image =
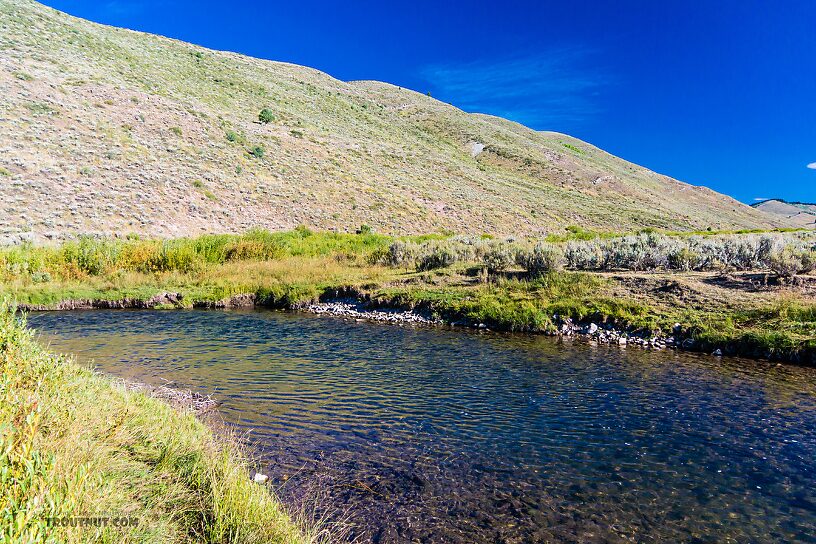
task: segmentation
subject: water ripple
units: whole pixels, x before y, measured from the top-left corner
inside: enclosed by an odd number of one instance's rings
[[[508,542],[816,542],[816,370],[737,360],[718,361],[686,354],[646,352],[557,341],[547,338],[391,326],[277,312],[151,311],[95,311],[30,315],[30,322],[55,349],[75,353],[109,373],[149,381],[167,380],[219,396],[224,419],[237,429],[250,432],[284,498],[294,504],[308,503],[318,514],[355,520],[360,542],[398,542],[413,541],[469,543]]]

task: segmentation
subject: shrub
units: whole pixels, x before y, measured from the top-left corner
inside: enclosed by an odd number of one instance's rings
[[[261,146],[254,146],[249,152],[249,154],[259,159],[263,158],[265,153],[265,149]]]
[[[565,248],[565,257],[568,268],[576,270],[596,270],[619,269],[640,271],[662,269],[683,271],[728,269],[737,270],[760,270],[769,268],[772,260],[776,258],[777,266],[783,266],[777,256],[786,247],[804,249],[806,236],[798,239],[794,237],[787,238],[777,235],[762,235],[696,236],[687,237],[668,236],[649,231],[643,231],[638,234],[604,240],[576,241],[568,242]]]
[[[314,232],[305,225],[299,224],[292,232],[301,238],[307,238],[313,236]]]
[[[45,261],[42,252],[35,251],[31,243],[24,243],[23,245],[4,248],[0,254],[0,261],[3,271],[12,277],[16,277],[32,273],[42,269],[45,265]]]
[[[395,267],[413,265],[416,259],[418,251],[418,247],[415,243],[398,240],[391,243],[384,255],[380,258],[380,262],[385,265]]]
[[[245,138],[242,134],[232,130],[225,131],[225,137],[228,142],[233,143],[245,143]]]
[[[236,239],[233,237],[229,237],[229,241],[225,247],[225,260],[231,261],[242,260],[270,260],[283,257],[287,253],[285,245],[281,238],[263,229],[254,229]]]
[[[515,261],[515,252],[513,247],[507,243],[493,243],[483,255],[482,261],[489,273],[493,273],[505,271],[513,265]]]
[[[567,267],[577,270],[596,270],[603,267],[606,260],[604,252],[599,241],[592,241],[590,242],[567,242],[564,253]]]
[[[456,263],[457,259],[456,253],[452,248],[450,244],[445,242],[438,242],[434,243],[427,243],[422,248],[422,253],[417,261],[417,271],[423,271],[447,267]]]
[[[100,275],[117,262],[121,246],[113,241],[103,240],[96,240],[90,237],[84,236],[75,242],[69,242],[63,245],[61,251],[61,259],[63,263],[74,266],[80,271],[90,275]]]
[[[39,271],[32,274],[32,281],[35,283],[46,283],[51,281],[52,279],[51,275],[47,272]]]
[[[194,243],[189,240],[177,240],[158,242],[153,241],[129,243],[123,247],[121,257],[120,265],[125,268],[145,273],[165,272],[169,271],[190,272],[197,271],[202,263],[196,252]]]
[[[372,230],[371,226],[367,224],[364,224],[360,226],[361,227],[357,230],[357,234],[366,235],[371,234]]]
[[[226,249],[225,260],[230,261],[255,260],[269,260],[278,255],[275,249],[259,240],[247,239],[242,239],[229,244]]]
[[[768,267],[780,277],[791,277],[800,274],[806,274],[812,272],[816,267],[816,252],[810,249],[799,250],[788,247],[772,256]]]
[[[259,114],[258,118],[261,123],[267,124],[275,120],[274,112],[267,108],[263,108]]]
[[[652,233],[644,233],[610,240],[604,244],[606,251],[603,268],[621,269],[641,271],[658,267],[661,260],[661,252],[657,249],[661,241],[660,236]]]
[[[561,249],[553,245],[539,242],[531,249],[520,249],[516,255],[516,263],[524,268],[530,275],[539,276],[561,269],[563,265],[564,254]]]
[[[158,254],[158,258],[155,263],[157,271],[169,271],[192,272],[199,268],[200,262],[192,244],[187,240],[171,240],[162,242]]]
[[[175,135],[180,137],[181,135],[182,137],[182,132],[181,128],[174,126],[175,127],[170,127],[170,131]]]
[[[671,269],[688,272],[689,271],[695,270],[700,266],[701,260],[700,255],[686,247],[682,247],[668,256],[668,264]]]

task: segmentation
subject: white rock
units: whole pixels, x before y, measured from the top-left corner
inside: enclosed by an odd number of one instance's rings
[[[258,483],[263,483],[267,481],[269,477],[267,475],[260,473],[256,473],[253,478],[253,482]]]

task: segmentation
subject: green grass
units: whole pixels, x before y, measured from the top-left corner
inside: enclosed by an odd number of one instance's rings
[[[585,155],[585,152],[572,144],[566,143],[561,144],[566,148],[580,155]]]
[[[777,297],[755,304],[749,297],[735,306],[722,301],[703,308],[690,304],[671,305],[646,291],[622,296],[613,279],[591,272],[552,272],[536,279],[516,270],[494,275],[487,281],[480,281],[481,264],[462,262],[428,272],[374,264],[396,239],[361,229],[361,234],[317,232],[301,227],[287,232],[251,231],[242,235],[211,235],[173,240],[105,239],[82,238],[59,246],[39,247],[28,245],[0,249],[0,293],[22,304],[52,306],[63,300],[145,300],[164,291],[182,293],[182,306],[217,303],[236,295],[255,294],[257,303],[273,307],[285,307],[319,298],[323,294],[342,287],[353,287],[379,301],[401,307],[421,307],[449,321],[481,322],[496,330],[539,332],[554,332],[561,318],[610,324],[645,334],[656,333],[670,334],[676,322],[681,324],[685,336],[696,339],[702,349],[720,347],[753,356],[780,356],[813,349],[816,336],[816,308],[804,302]],[[445,240],[447,233],[401,239],[413,243]],[[566,230],[568,238],[581,239],[597,234],[577,227]]]
[[[431,286],[388,288],[377,291],[375,298],[405,307],[425,307],[438,315],[451,321],[463,319],[501,330],[535,332],[554,332],[556,328],[555,315],[580,320],[590,319],[627,324],[645,316],[649,312],[645,306],[632,302],[617,300],[606,295],[607,280],[584,273],[565,273],[550,273],[542,277],[529,280],[507,279],[465,287],[459,286],[435,288]]]
[[[0,309],[0,520],[0,541],[12,543],[44,542],[245,543],[298,543],[315,541],[298,527],[267,489],[249,480],[249,464],[236,441],[217,437],[191,414],[179,412],[161,401],[123,387],[39,346],[13,309],[4,303]],[[128,517],[133,523],[126,526],[64,527],[49,523],[49,519],[101,516]]]
[[[243,235],[211,235],[173,240],[103,239],[83,237],[58,247],[25,245],[0,249],[0,280],[10,281],[31,279],[34,273],[46,273],[58,280],[81,280],[89,276],[109,276],[129,272],[155,273],[160,272],[194,272],[208,265],[245,261],[263,261],[294,257],[356,256],[364,258],[378,250],[383,250],[394,239],[369,232],[364,234],[316,233],[304,227],[287,232],[251,231]],[[417,237],[416,240],[425,240],[429,237]]]

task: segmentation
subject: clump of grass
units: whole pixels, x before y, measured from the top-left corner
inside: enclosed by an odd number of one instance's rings
[[[233,130],[227,130],[225,133],[225,137],[228,142],[242,144],[246,143],[246,138],[244,134],[240,132],[237,132]]]
[[[265,150],[263,146],[258,145],[249,150],[249,154],[254,157],[258,159],[262,159],[263,158],[265,154]]]
[[[174,126],[169,129],[175,136],[181,137],[182,135],[182,131],[180,127]]]
[[[5,542],[115,542],[132,541],[171,542],[302,543],[315,541],[295,524],[267,489],[249,480],[249,463],[235,440],[218,438],[191,414],[178,412],[163,402],[138,391],[128,390],[62,357],[48,353],[33,340],[32,333],[6,302],[0,308],[0,491],[1,539]],[[87,526],[52,523],[56,520],[111,515],[126,518],[128,523]]]

